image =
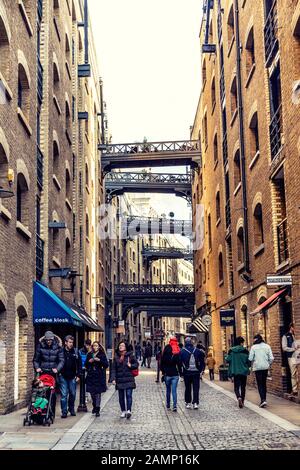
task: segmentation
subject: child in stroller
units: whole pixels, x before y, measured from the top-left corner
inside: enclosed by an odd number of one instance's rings
[[[31,398],[27,413],[23,423],[24,426],[33,424],[33,423],[46,425],[50,426],[54,422],[54,418],[55,394],[55,378],[51,375],[45,373],[33,379]]]

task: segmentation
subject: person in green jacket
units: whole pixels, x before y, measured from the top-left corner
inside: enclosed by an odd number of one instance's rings
[[[224,358],[229,364],[229,375],[234,377],[234,389],[238,402],[239,408],[243,408],[246,393],[246,389],[247,377],[250,373],[250,369],[249,352],[244,346],[245,341],[243,337],[238,337],[235,342],[235,346],[230,349],[228,355]]]

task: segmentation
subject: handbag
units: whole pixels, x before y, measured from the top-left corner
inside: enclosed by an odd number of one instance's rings
[[[132,373],[133,377],[137,377],[139,374],[139,369],[133,369],[135,370],[131,370],[131,375]]]

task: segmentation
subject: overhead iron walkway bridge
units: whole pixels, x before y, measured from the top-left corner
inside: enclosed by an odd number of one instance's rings
[[[192,225],[192,221],[188,220],[180,220],[160,218],[156,218],[136,216],[129,216],[121,218],[121,239],[132,239],[136,236],[141,235],[166,234],[175,234],[187,237],[192,237],[193,230]]]
[[[159,315],[162,306],[174,309],[174,314],[176,310],[181,309],[180,314],[187,310],[187,316],[190,316],[195,304],[195,296],[194,285],[151,285],[115,285],[114,290],[114,303],[122,303],[122,308],[123,318],[125,318],[130,310],[137,307],[143,306],[146,312],[149,307],[156,307]]]
[[[154,261],[160,259],[183,259],[191,261],[193,260],[193,251],[186,249],[182,249],[175,247],[145,247],[145,245],[142,249],[142,256],[148,261]]]
[[[172,174],[150,173],[142,172],[138,173],[124,172],[112,172],[107,174],[105,180],[106,198],[106,202],[110,203],[114,197],[119,196],[127,192],[136,193],[157,193],[174,194],[185,199],[191,204],[192,190],[192,174]]]
[[[134,315],[137,315],[142,312],[146,312],[148,317],[161,317],[184,318],[188,318],[192,320],[194,315],[194,309],[192,305],[187,307],[181,306],[152,306],[146,305],[142,306],[133,308]]]
[[[98,148],[101,153],[102,170],[104,175],[115,169],[128,168],[163,167],[166,166],[189,166],[193,169],[197,169],[201,164],[201,150],[200,141],[196,140],[184,140],[182,141],[150,142],[122,144],[101,144]]]

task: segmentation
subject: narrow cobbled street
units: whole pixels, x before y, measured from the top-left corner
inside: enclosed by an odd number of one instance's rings
[[[129,422],[120,418],[117,392],[113,395],[102,411],[100,419],[96,419],[90,426],[77,444],[76,449],[143,450],[155,449],[162,450],[241,449],[300,449],[300,439],[294,434],[285,430],[246,407],[242,410],[238,409],[235,401],[227,396],[211,387],[206,383],[201,383],[201,397],[199,410],[186,410],[183,396],[184,385],[181,381],[178,388],[179,394],[178,412],[167,411],[165,405],[165,389],[163,384],[156,384],[154,368],[150,371],[144,369],[137,381],[137,389],[134,393],[133,417]]]

